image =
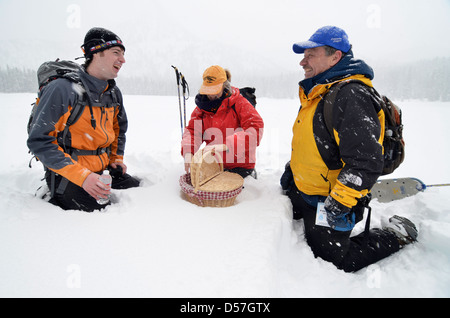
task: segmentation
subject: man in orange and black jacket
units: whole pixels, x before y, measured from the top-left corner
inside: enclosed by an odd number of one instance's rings
[[[407,242],[414,242],[417,232],[409,220],[401,218],[403,227],[407,226],[409,231],[406,238],[395,231],[384,229],[373,229],[355,237],[349,238],[355,224],[362,219],[365,208],[370,200],[370,190],[382,173],[383,163],[384,113],[371,92],[373,71],[365,62],[354,58],[348,38],[344,30],[330,25],[319,29],[308,41],[293,44],[294,53],[305,55],[300,64],[305,72],[305,79],[300,82],[299,94],[301,107],[293,127],[293,135],[291,159],[281,180],[282,186],[290,198],[293,205],[294,219],[304,218],[305,236],[315,256],[331,262],[339,268],[347,272],[354,272],[396,252]],[[361,82],[344,85],[340,90],[333,105],[333,138],[327,128],[323,114],[324,97],[333,85],[340,82],[353,79]],[[321,215],[327,223],[316,223]]]
[[[106,207],[96,201],[110,194],[110,189],[98,180],[104,169],[109,169],[113,178],[112,188],[127,188],[139,186],[139,181],[126,173],[127,168],[123,161],[126,134],[128,124],[121,93],[114,81],[125,60],[124,56],[125,48],[120,38],[111,31],[101,28],[93,28],[87,33],[82,47],[86,58],[86,63],[80,71],[73,74],[78,80],[77,84],[65,78],[59,78],[52,81],[41,90],[38,104],[27,142],[29,148],[43,164],[46,169],[46,177],[47,183],[52,192],[51,202],[65,209],[85,210],[89,212]],[[69,129],[66,136],[61,136],[72,110],[80,100],[86,104],[80,117]],[[81,96],[87,96],[86,100]]]

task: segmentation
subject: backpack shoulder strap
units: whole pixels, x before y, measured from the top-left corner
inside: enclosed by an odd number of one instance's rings
[[[243,88],[239,88],[240,94],[241,95],[254,107],[256,108],[256,104],[257,104],[256,100],[256,96],[255,94],[256,88],[250,87],[245,87]],[[240,117],[237,111],[236,110],[236,104],[234,104],[230,106],[234,111],[238,117],[238,118],[240,122]]]
[[[80,98],[72,109],[71,112],[71,113],[67,120],[66,125],[66,127],[72,125],[77,122],[83,111],[86,103],[87,102],[85,97],[83,93],[81,100]]]
[[[83,112],[86,105],[86,101],[85,94],[83,94],[81,98],[79,98],[77,102],[71,110],[71,112],[68,118],[64,129],[62,133],[62,138],[63,148],[66,152],[68,151],[66,143],[67,137],[67,135],[69,131],[69,127],[77,122]]]
[[[341,81],[331,86],[328,92],[324,95],[323,112],[324,120],[326,127],[332,138],[334,141],[333,124],[333,107],[340,89],[344,86],[348,84],[354,83],[358,83],[364,85],[366,85],[362,81],[354,79],[347,80]]]
[[[117,111],[120,105],[119,101],[118,94],[115,87],[110,91],[110,92],[112,100],[112,105],[114,108],[114,114]]]

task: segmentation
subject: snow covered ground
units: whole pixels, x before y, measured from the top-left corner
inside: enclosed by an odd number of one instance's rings
[[[180,155],[180,130],[177,97],[124,96],[130,125],[125,159],[130,172],[145,180],[140,188],[115,192],[118,202],[100,212],[64,211],[35,197],[43,172],[41,164],[34,162],[32,168],[27,168],[30,157],[26,144],[26,124],[34,94],[0,94],[0,146],[2,150],[0,180],[0,297],[301,297],[450,297],[450,187],[436,187],[404,200],[388,203],[372,202],[372,226],[380,226],[381,220],[395,214],[406,216],[416,223],[419,230],[419,242],[357,273],[348,274],[338,270],[331,264],[314,258],[304,238],[302,221],[292,221],[290,201],[280,192],[279,179],[289,158],[292,124],[298,109],[298,100],[259,98],[257,108],[267,124],[258,153],[258,179],[246,178],[244,189],[233,206],[228,208],[203,208],[190,204],[181,198],[178,180],[184,171]],[[422,101],[399,102],[403,109],[407,155],[404,163],[391,177],[418,177],[428,184],[450,182],[450,169],[448,163],[450,129],[446,121],[450,116],[450,103],[430,103]],[[188,116],[193,108],[193,97],[188,102]],[[355,232],[362,230],[364,221],[357,225]]]

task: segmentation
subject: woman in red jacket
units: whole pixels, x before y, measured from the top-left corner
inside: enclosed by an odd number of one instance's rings
[[[231,77],[230,72],[215,64],[204,71],[203,78],[203,83],[195,100],[197,106],[193,112],[188,125],[184,131],[182,142],[182,154],[185,160],[185,169],[188,174],[192,157],[204,141],[207,146],[226,145],[228,150],[222,153],[224,164],[224,170],[237,173],[244,177],[252,174],[255,168],[256,156],[256,148],[259,144],[263,134],[264,123],[254,106],[244,97],[240,93],[239,89],[231,86],[230,81]]]

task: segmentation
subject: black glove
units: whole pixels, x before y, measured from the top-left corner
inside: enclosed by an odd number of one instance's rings
[[[283,190],[287,192],[291,189],[294,183],[293,174],[290,165],[290,161],[288,161],[285,166],[285,170],[280,180],[280,184]]]
[[[110,176],[111,174],[112,178],[119,178],[123,176],[124,175],[122,166],[118,165],[116,165],[116,168],[111,167],[113,166],[108,166],[108,170],[110,171]]]
[[[355,213],[352,213],[352,209],[340,203],[330,196],[329,195],[325,201],[324,207],[327,214],[327,221],[331,228],[337,231],[351,231],[356,224],[355,219]]]

